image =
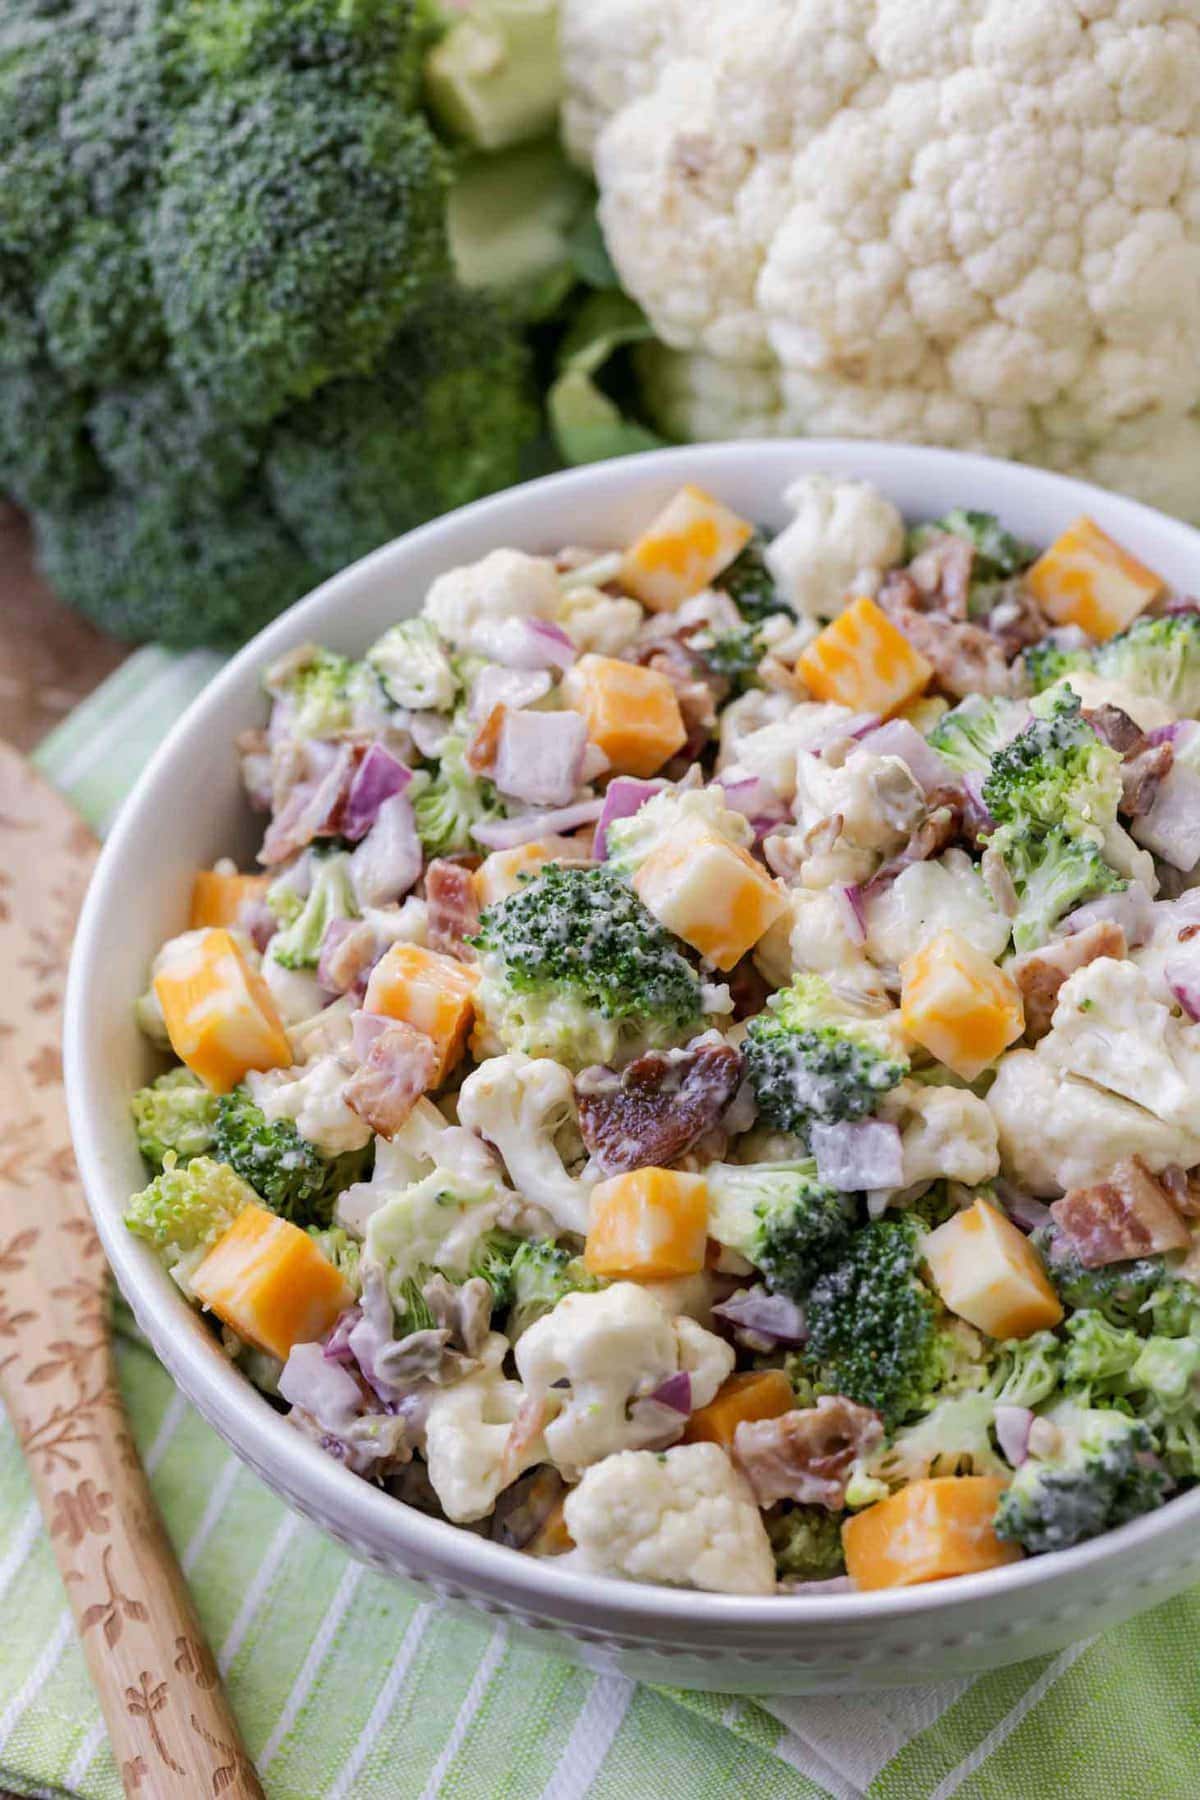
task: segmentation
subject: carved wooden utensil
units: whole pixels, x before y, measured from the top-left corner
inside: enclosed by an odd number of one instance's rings
[[[263,1791],[244,1748],[182,1576],[141,1467],[117,1387],[109,1331],[107,1267],[83,1197],[70,1144],[60,1062],[61,1006],[67,956],[97,845],[80,819],[20,756],[0,743],[0,1279],[0,1389],[31,1471],[127,1794],[197,1800],[202,1796],[262,1797]]]

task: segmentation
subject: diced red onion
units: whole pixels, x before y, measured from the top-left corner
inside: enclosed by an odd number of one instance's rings
[[[810,1148],[816,1159],[820,1180],[843,1192],[897,1188],[903,1184],[903,1154],[899,1128],[893,1122],[871,1119],[814,1124],[809,1129]]]
[[[356,1061],[361,1063],[366,1057],[376,1039],[393,1022],[385,1015],[371,1013],[359,1008],[351,1016],[351,1052]]]
[[[751,1332],[764,1339],[785,1347],[794,1347],[804,1344],[808,1335],[804,1311],[797,1302],[783,1293],[770,1293],[764,1288],[758,1286],[737,1292],[713,1307],[713,1314],[735,1328]]]
[[[1140,881],[1131,881],[1124,890],[1102,896],[1074,910],[1062,921],[1062,928],[1069,936],[1082,931],[1096,923],[1109,922],[1120,926],[1124,931],[1128,947],[1133,950],[1149,941],[1154,929],[1154,903],[1146,887]]]
[[[1182,957],[1166,963],[1163,970],[1163,978],[1170,992],[1192,1022],[1200,1021],[1200,969],[1193,960]]]
[[[379,807],[373,826],[351,855],[349,869],[360,906],[383,906],[399,899],[413,887],[421,873],[424,859],[411,804],[405,793],[395,793]]]
[[[600,861],[607,857],[607,828],[617,820],[633,816],[647,802],[670,784],[660,778],[645,780],[627,776],[617,776],[608,785],[598,819],[592,854]]]
[[[867,938],[867,924],[862,889],[855,885],[843,885],[834,888],[834,896],[841,912],[847,933],[852,942],[860,946],[865,945]]]
[[[637,1441],[643,1449],[665,1448],[678,1440],[684,1428],[685,1418],[677,1408],[662,1403],[650,1396],[632,1402],[629,1408],[630,1421],[637,1426]]]
[[[653,1401],[688,1416],[692,1410],[692,1385],[690,1373],[686,1371],[680,1371],[665,1380],[649,1397]]]
[[[569,636],[559,625],[540,619],[525,620],[529,636],[540,649],[545,661],[544,666],[565,670],[571,667],[577,659],[577,649]]]
[[[362,1393],[352,1374],[339,1362],[327,1357],[321,1343],[312,1342],[294,1345],[279,1377],[279,1393],[289,1404],[300,1408],[311,1415],[324,1430],[334,1433],[345,1431],[362,1410]]]
[[[1165,742],[1175,743],[1185,736],[1184,727],[1191,724],[1191,721],[1176,721],[1154,728],[1145,734],[1146,745],[1152,747]]]
[[[329,993],[337,993],[339,989],[331,974],[329,963],[334,952],[358,925],[358,920],[338,917],[328,922],[321,940],[316,975],[317,983]]]
[[[341,825],[341,835],[353,842],[361,841],[374,823],[382,803],[393,795],[404,792],[413,779],[412,771],[380,743],[371,745],[355,773],[349,790]]]
[[[1031,1409],[1017,1405],[1002,1403],[995,1406],[994,1417],[996,1433],[1001,1452],[1009,1464],[1016,1469],[1028,1458],[1030,1431],[1034,1421],[1034,1415]]]
[[[959,785],[964,797],[963,825],[966,835],[974,841],[995,831],[995,822],[983,799],[982,791],[984,775],[976,771],[967,771],[960,776]]]
[[[347,1365],[353,1364],[354,1358],[349,1346],[349,1335],[361,1315],[361,1309],[355,1304],[340,1315],[323,1345],[323,1353],[328,1360]]]
[[[603,800],[596,798],[558,809],[526,813],[503,820],[485,821],[472,827],[472,836],[488,850],[504,850],[535,841],[545,835],[566,832],[598,820],[603,807]]]
[[[780,795],[771,783],[762,776],[740,776],[724,780],[718,779],[716,785],[721,788],[727,807],[749,819],[758,816],[772,815],[778,821],[788,816]]]
[[[514,670],[498,664],[489,664],[480,671],[472,685],[468,710],[471,722],[479,722],[486,718],[496,706],[502,705],[514,709],[530,706],[548,694],[553,683],[547,670]]]
[[[504,710],[492,779],[501,793],[532,805],[567,806],[577,790],[587,741],[587,726],[581,715],[573,711],[550,712]]]
[[[1181,871],[1190,872],[1200,860],[1200,774],[1177,759],[1164,779],[1148,812],[1132,822],[1132,835],[1139,844]]]
[[[895,756],[905,763],[927,794],[959,787],[961,783],[959,775],[908,720],[892,719],[868,732],[860,740],[861,748],[881,756]]]
[[[551,668],[565,670],[575,662],[577,653],[571,640],[561,628],[550,622],[538,619],[510,619],[477,626],[472,635],[472,644],[482,655],[511,669],[530,670]]]
[[[1008,1216],[1018,1228],[1029,1234],[1049,1223],[1052,1216],[1048,1206],[1041,1201],[1012,1187],[1007,1183],[997,1182],[997,1192]]]
[[[263,901],[249,901],[243,903],[238,912],[238,925],[250,938],[255,947],[260,953],[265,952],[278,927],[278,922],[271,910]]]

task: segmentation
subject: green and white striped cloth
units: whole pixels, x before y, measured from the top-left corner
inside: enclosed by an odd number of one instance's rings
[[[671,1789],[694,1800],[983,1800],[1195,1800],[1200,1791],[1200,1688],[1195,1679],[1200,1593],[1182,1598],[1089,1644],[976,1679],[864,1698],[744,1699],[635,1686],[617,1677],[597,1677],[507,1638],[503,1628],[453,1615],[361,1566],[282,1506],[189,1408],[145,1346],[127,1331],[119,1345],[123,1386],[142,1455],[271,1800],[413,1800],[440,1795],[460,1800],[629,1800]],[[116,1798],[120,1786],[13,1434],[3,1431],[0,1453],[0,1784],[26,1793]],[[41,748],[40,764],[101,830],[158,739],[218,664],[213,657],[139,652]]]

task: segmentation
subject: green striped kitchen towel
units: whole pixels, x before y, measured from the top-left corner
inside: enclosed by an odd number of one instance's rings
[[[142,1455],[271,1800],[417,1800],[421,1797],[628,1800],[670,1788],[695,1800],[949,1800],[1095,1800],[1194,1800],[1199,1791],[1200,1693],[1194,1675],[1200,1595],[1190,1595],[1084,1646],[980,1678],[864,1698],[746,1699],[638,1687],[618,1677],[597,1677],[508,1638],[502,1628],[449,1613],[361,1566],[282,1506],[189,1408],[143,1343],[126,1331],[119,1349],[122,1382]],[[0,1454],[0,1783],[23,1793],[116,1798],[120,1786],[12,1432],[3,1432]],[[140,651],[41,748],[39,762],[101,830],[154,745],[219,663],[205,653],[179,657]]]

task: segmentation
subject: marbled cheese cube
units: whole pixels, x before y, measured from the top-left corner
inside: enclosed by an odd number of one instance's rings
[[[786,909],[787,901],[777,882],[743,849],[707,829],[682,829],[672,833],[639,867],[632,883],[643,902],[658,921],[720,969],[727,972],[754,947]]]
[[[153,982],[173,1050],[212,1092],[227,1093],[251,1070],[265,1070],[290,1065],[294,1057],[268,987],[227,929],[213,927],[178,942]]]
[[[933,667],[869,597],[859,596],[804,649],[795,667],[815,699],[843,704],[855,712],[876,712],[885,717],[896,713],[923,691],[933,676]]]
[[[431,1039],[438,1055],[431,1086],[439,1086],[463,1055],[474,1016],[474,995],[477,977],[473,968],[449,956],[409,943],[394,943],[371,972],[363,1004],[366,1011],[402,1021]]]
[[[980,1198],[970,1207],[954,1215],[925,1238],[923,1250],[937,1292],[948,1309],[989,1336],[999,1339],[1025,1337],[1039,1330],[1054,1328],[1063,1318],[1063,1307],[1030,1240],[996,1208]]]
[[[708,1194],[704,1177],[653,1167],[646,1167],[615,1176],[592,1189],[584,1262],[591,1273],[611,1279],[654,1280],[698,1273],[704,1267],[707,1242]]]
[[[710,585],[714,578],[737,557],[753,535],[753,526],[696,485],[688,484],[680,490],[626,552],[619,579],[626,590],[652,611],[670,610]]]
[[[590,740],[606,757],[613,772],[646,778],[655,774],[685,744],[687,733],[673,686],[663,673],[613,658],[588,653],[569,670],[561,686],[565,703],[584,715]]]
[[[1162,579],[1127,552],[1086,516],[1075,521],[1030,568],[1024,581],[1049,618],[1058,624],[1074,624],[1102,642],[1124,630],[1166,586]]]
[[[986,956],[952,928],[937,933],[901,964],[901,1017],[906,1032],[934,1056],[966,1081],[972,1081],[1023,1033],[1024,1023],[1022,1000],[1017,985]]]

